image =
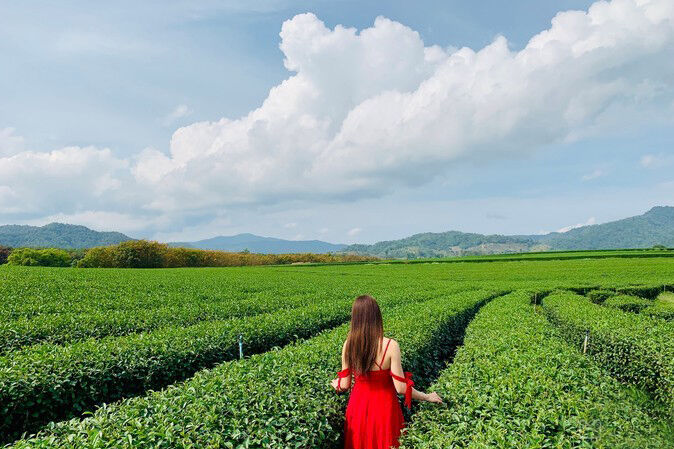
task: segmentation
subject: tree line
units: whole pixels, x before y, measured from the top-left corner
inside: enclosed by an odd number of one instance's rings
[[[156,268],[244,266],[307,263],[359,262],[377,260],[375,257],[350,254],[317,254],[311,253],[289,254],[259,254],[247,252],[232,252],[170,247],[166,244],[148,240],[129,240],[116,245],[70,250],[51,248],[16,248],[0,247],[0,264],[7,263],[11,265],[94,268]]]

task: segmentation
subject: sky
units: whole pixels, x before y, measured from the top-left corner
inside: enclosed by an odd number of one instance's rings
[[[536,234],[605,222],[643,213],[655,205],[674,205],[674,3],[670,0],[556,1],[388,1],[226,1],[62,2],[0,0],[0,224],[45,224],[54,221],[85,225],[97,230],[117,230],[137,238],[186,241],[245,232],[290,239],[316,239],[344,243],[370,243],[425,232],[459,231],[507,234]]]

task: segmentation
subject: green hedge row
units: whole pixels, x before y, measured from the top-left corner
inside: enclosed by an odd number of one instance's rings
[[[674,320],[674,294],[670,292],[659,295],[653,302],[653,305],[643,310],[642,313],[651,316],[661,318],[667,320]]]
[[[586,296],[593,302],[597,304],[602,304],[607,300],[613,297],[618,295],[617,291],[613,290],[601,289],[597,289],[599,290],[594,290],[587,292]]]
[[[642,310],[641,313],[652,317],[661,318],[667,320],[674,320],[674,307],[669,304],[663,304],[656,301],[653,305]]]
[[[51,425],[34,439],[17,441],[14,448],[74,448],[223,447],[227,448],[250,447],[277,448],[281,447],[326,448],[338,447],[341,437],[346,396],[335,394],[328,383],[340,368],[340,351],[348,329],[347,324],[305,342],[257,355],[243,361],[225,363],[212,370],[200,372],[187,382],[147,396],[127,400],[117,405],[100,408],[90,418]],[[399,340],[403,353],[405,369],[415,372],[415,380],[423,384],[442,363],[440,359],[449,353],[477,308],[493,295],[472,291],[399,307],[383,303],[386,334]]]
[[[667,429],[661,427],[636,404],[621,385],[589,360],[563,342],[536,307],[530,305],[531,294],[519,291],[495,300],[481,309],[466,331],[466,337],[451,366],[444,371],[432,388],[444,398],[446,406],[424,404],[416,415],[402,442],[401,449],[472,448],[654,448],[672,448],[674,442],[668,438]]]
[[[84,340],[93,337],[121,336],[139,332],[145,332],[168,326],[190,326],[204,321],[217,320],[248,316],[270,312],[283,308],[303,306],[311,302],[316,303],[334,300],[335,293],[324,291],[313,296],[299,295],[290,296],[282,295],[267,295],[248,299],[228,298],[218,301],[201,301],[197,299],[189,303],[153,308],[133,307],[125,309],[105,310],[96,312],[43,314],[33,317],[2,321],[0,325],[0,355],[24,347],[40,343],[62,344]]]
[[[639,313],[643,315],[669,320],[674,319],[674,304],[666,302],[657,298],[653,299],[645,299],[640,297],[621,294],[613,294],[604,301],[601,302],[602,305],[619,309],[626,312]],[[588,297],[595,302],[593,297],[588,294]]]
[[[648,316],[630,313],[593,304],[585,298],[568,292],[558,292],[550,295],[544,299],[543,306],[547,316],[570,344],[580,347],[587,331],[590,332],[588,352],[592,358],[622,381],[634,384],[653,394],[656,398],[669,405],[674,415],[674,323],[655,319]]]
[[[639,313],[645,308],[653,306],[654,302],[653,300],[645,299],[639,297],[626,295],[622,294],[618,294],[606,299],[603,303],[604,306],[615,308],[627,312]]]
[[[664,291],[672,291],[674,287],[670,284],[655,284],[653,285],[631,286],[617,288],[616,291],[627,295],[637,296],[648,299],[655,299],[658,295]]]
[[[655,299],[658,295],[664,291],[670,291],[674,290],[673,285],[659,283],[648,285],[637,285],[623,286],[619,285],[613,286],[601,286],[571,287],[566,289],[587,297],[593,302],[598,304],[602,303],[609,298],[618,295],[636,296],[645,299]]]

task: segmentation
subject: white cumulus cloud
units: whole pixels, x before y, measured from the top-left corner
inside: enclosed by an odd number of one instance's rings
[[[68,214],[84,209],[119,208],[128,203],[129,195],[139,195],[124,188],[132,180],[129,171],[129,161],[115,157],[109,149],[100,149],[93,147],[78,147],[74,146],[48,152],[25,151],[4,157],[0,157],[0,213],[9,214],[23,214],[44,216],[61,213]]]
[[[596,224],[596,220],[594,217],[590,217],[586,222],[582,223],[578,223],[574,225],[570,225],[562,228],[556,231],[556,232],[563,233],[567,232],[573,229],[579,228],[585,226],[592,225]]]
[[[285,67],[295,74],[271,89],[263,105],[240,118],[197,123],[176,130],[167,153],[145,152],[137,165],[157,167],[152,177],[137,168],[138,180],[149,181],[158,208],[208,208],[238,204],[275,202],[290,199],[334,199],[382,195],[401,185],[417,185],[427,181],[458,160],[491,158],[532,152],[549,143],[571,138],[596,125],[603,115],[615,109],[636,111],[671,103],[674,98],[674,6],[670,0],[615,0],[595,3],[587,12],[573,11],[557,14],[550,28],[533,37],[522,51],[512,51],[503,36],[478,51],[466,48],[454,51],[425,46],[418,33],[401,24],[379,16],[372,27],[359,31],[339,26],[329,30],[314,14],[301,14],[284,23],[280,35]],[[652,101],[652,92],[657,91],[658,101]]]

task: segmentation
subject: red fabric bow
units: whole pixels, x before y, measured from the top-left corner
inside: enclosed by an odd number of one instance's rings
[[[405,400],[405,404],[408,409],[412,408],[411,407],[412,397],[412,391],[414,384],[412,380],[412,372],[405,372],[405,378],[396,375],[391,371],[391,376],[395,379],[401,382],[406,382]]]
[[[351,376],[351,372],[348,368],[346,369],[338,372],[337,375],[338,379],[339,379],[337,387],[337,391],[340,392],[344,390],[341,387],[341,379],[344,378]]]

